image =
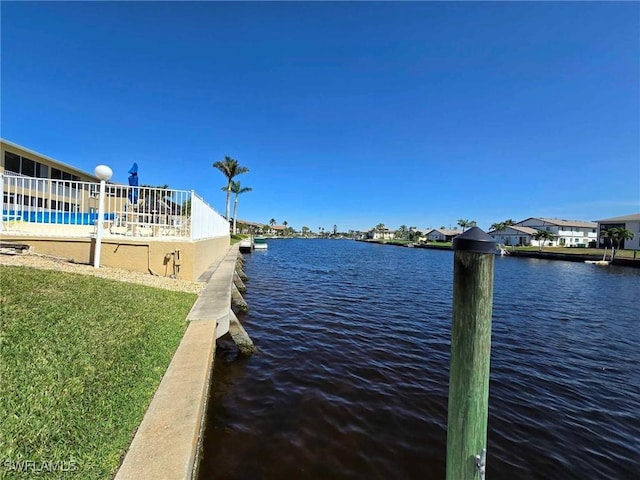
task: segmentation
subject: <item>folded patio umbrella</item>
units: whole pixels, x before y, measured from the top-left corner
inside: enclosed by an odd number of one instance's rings
[[[137,172],[138,172],[138,166],[135,162],[129,171],[128,170],[129,175],[128,180],[130,186],[137,187],[139,184],[139,180]],[[138,201],[138,188],[132,188],[128,194],[128,198],[131,203],[135,205]]]

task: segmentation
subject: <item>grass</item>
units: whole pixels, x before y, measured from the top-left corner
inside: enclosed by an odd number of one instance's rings
[[[87,276],[19,267],[2,266],[0,270],[0,438],[0,478],[29,478],[24,473],[13,471],[6,462],[32,461],[39,465],[46,462],[72,462],[75,471],[67,474],[76,478],[112,478],[186,329],[186,317],[197,296],[193,294],[168,291]]]
[[[230,237],[230,244],[233,245],[243,240],[244,239],[249,237],[249,235],[236,234],[232,234]]]
[[[570,254],[587,255],[599,256],[602,257],[604,253],[604,249],[592,248],[580,248],[558,247],[543,247],[542,251],[545,253]],[[621,258],[634,259],[634,250],[616,250],[615,258]],[[525,247],[508,247],[509,249],[519,251],[528,251],[537,252],[540,250],[538,246],[529,246]],[[609,259],[611,254],[611,250],[607,248],[607,259]],[[640,259],[637,253],[636,256]]]

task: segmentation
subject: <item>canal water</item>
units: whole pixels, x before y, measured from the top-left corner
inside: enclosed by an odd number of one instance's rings
[[[447,404],[453,265],[453,252],[395,247],[342,240],[298,240],[270,240],[267,251],[246,255],[247,299],[251,311],[241,320],[260,351],[246,360],[237,356],[234,344],[222,342],[218,348],[200,479],[424,479],[445,477]],[[487,464],[487,479],[640,479],[640,269],[532,259],[496,257]]]

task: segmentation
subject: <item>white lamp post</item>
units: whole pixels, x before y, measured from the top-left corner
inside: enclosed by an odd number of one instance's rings
[[[112,177],[113,174],[112,169],[105,165],[98,165],[94,171],[95,176],[100,179],[99,203],[98,214],[96,241],[94,256],[94,267],[99,269],[100,263],[101,247],[104,225],[104,205],[105,199],[106,181]]]

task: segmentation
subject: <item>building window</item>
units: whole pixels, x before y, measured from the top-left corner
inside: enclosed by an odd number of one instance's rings
[[[31,177],[35,177],[35,161],[22,157],[21,174]]]
[[[40,163],[36,163],[36,176],[39,178],[48,178],[48,166]]]
[[[5,170],[10,171],[16,173],[20,173],[20,157],[10,152],[5,152]]]
[[[22,157],[16,154],[9,152],[5,152],[5,170],[31,177],[38,178],[48,178],[48,166],[25,157]]]

